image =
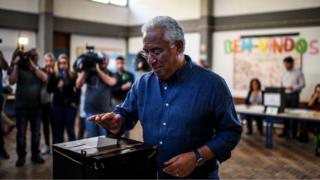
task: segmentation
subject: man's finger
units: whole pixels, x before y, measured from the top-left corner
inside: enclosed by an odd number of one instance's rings
[[[93,121],[96,121],[99,116],[97,115],[93,115],[89,117],[88,116],[87,120],[95,122]]]
[[[167,166],[178,160],[178,156],[176,156],[172,158],[163,164],[166,166]]]
[[[177,171],[179,167],[177,163],[172,163],[172,164],[163,169],[163,171],[167,173],[168,174],[173,175],[171,176],[176,176]]]
[[[105,113],[107,114],[103,114],[101,117],[101,120],[112,120],[113,119],[115,115],[111,113]]]

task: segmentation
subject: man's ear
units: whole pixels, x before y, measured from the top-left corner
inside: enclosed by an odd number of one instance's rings
[[[184,50],[182,41],[176,41],[176,46],[178,54],[181,54],[183,51]]]

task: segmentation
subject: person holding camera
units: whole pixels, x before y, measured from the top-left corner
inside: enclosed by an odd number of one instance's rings
[[[6,70],[8,69],[8,65],[3,55],[2,51],[0,51],[0,108],[2,112],[4,101],[3,90],[2,83],[3,77],[2,70]],[[0,118],[0,159],[9,159],[9,155],[6,151],[4,145],[4,136],[2,124],[3,124],[1,115]]]
[[[17,137],[17,149],[18,159],[15,166],[22,166],[25,164],[26,150],[25,152],[26,144],[26,132],[28,120],[30,121],[31,129],[31,142],[32,156],[31,160],[35,163],[44,163],[44,159],[40,156],[39,151],[40,138],[41,118],[41,111],[38,110],[41,108],[40,98],[40,94],[42,86],[42,83],[47,82],[48,78],[46,74],[42,71],[40,69],[38,65],[38,53],[35,48],[27,52],[22,52],[18,50],[14,52],[12,60],[11,68],[8,72],[9,76],[9,81],[10,85],[17,84],[15,100],[16,111]]]
[[[69,58],[63,54],[58,57],[58,59],[54,69],[54,74],[50,77],[48,85],[48,92],[53,94],[53,98],[52,102],[54,121],[53,125],[54,129],[53,133],[54,137],[53,143],[59,143],[64,142],[64,129],[66,129],[68,136],[69,141],[72,141],[76,139],[75,132],[75,120],[79,103],[80,94],[80,90],[76,88],[75,84],[76,80],[76,77],[74,73],[72,73],[69,61]]]
[[[116,83],[116,78],[114,78],[111,72],[107,69],[109,62],[109,58],[105,53],[101,53],[103,57],[103,61],[95,64],[95,72],[90,71],[91,67],[86,67],[80,72],[76,82],[76,86],[79,90],[86,82],[87,88],[85,94],[84,110],[87,118],[95,114],[99,114],[110,111],[113,109],[111,98],[112,88]],[[107,134],[106,130],[95,123],[90,121],[86,121],[86,125],[85,125],[87,133],[87,137],[93,137]]]
[[[143,51],[139,51],[137,55],[135,56],[134,63],[136,71],[138,71],[138,77],[140,77],[145,73],[151,71],[151,69],[147,62],[146,58],[143,55],[144,52]]]
[[[125,69],[125,61],[124,57],[120,56],[119,55],[116,59],[116,70],[115,77],[117,81],[116,85],[113,87],[112,92],[114,105],[118,105],[122,103],[125,99],[127,94],[131,87],[134,82],[134,75],[130,72],[126,70]]]

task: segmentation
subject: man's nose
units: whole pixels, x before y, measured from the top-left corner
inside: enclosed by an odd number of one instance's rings
[[[155,58],[150,54],[147,55],[147,60],[149,64],[153,64],[156,63],[157,59]]]

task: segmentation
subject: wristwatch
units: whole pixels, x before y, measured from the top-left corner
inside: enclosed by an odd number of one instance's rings
[[[196,167],[200,167],[200,166],[204,165],[205,161],[205,159],[203,158],[198,150],[195,150],[194,152],[196,159]]]

